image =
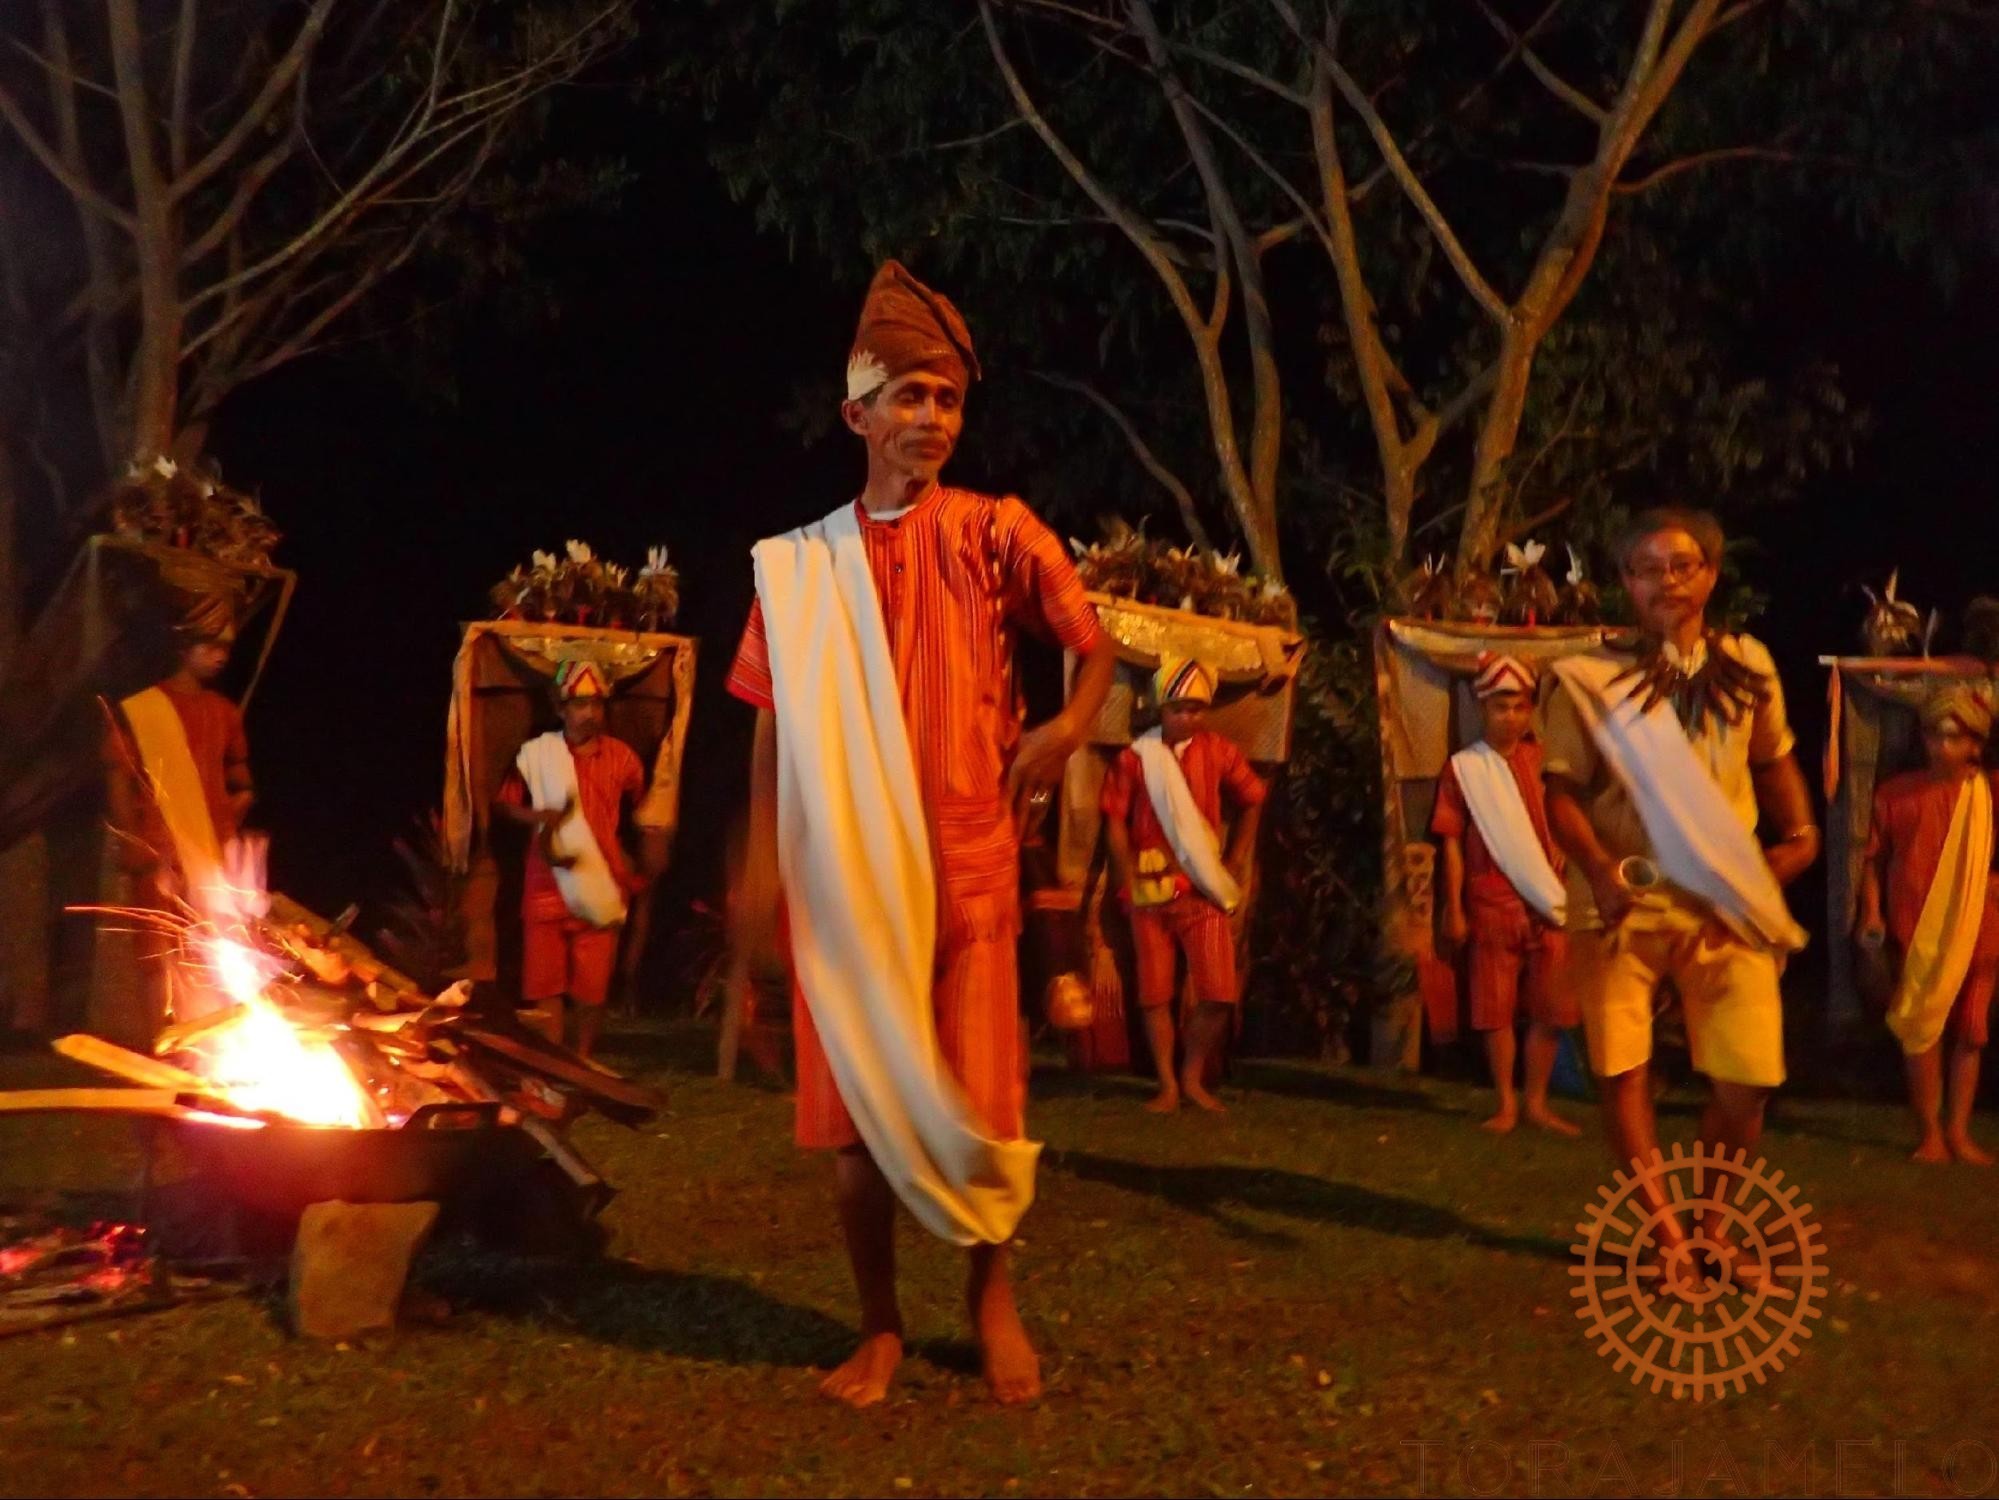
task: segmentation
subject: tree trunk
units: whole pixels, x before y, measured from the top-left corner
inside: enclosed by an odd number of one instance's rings
[[[178,290],[180,246],[171,191],[161,172],[153,139],[153,124],[146,95],[140,22],[134,0],[109,0],[107,22],[133,192],[134,244],[140,305],[139,337],[130,378],[132,399],[128,454],[112,456],[144,461],[168,452],[175,437],[183,314]]]
[[[1530,385],[1533,354],[1538,342],[1516,324],[1504,334],[1494,386],[1476,440],[1465,515],[1460,531],[1457,566],[1464,572],[1484,571],[1491,566],[1500,546],[1506,501],[1505,468],[1515,450]]]

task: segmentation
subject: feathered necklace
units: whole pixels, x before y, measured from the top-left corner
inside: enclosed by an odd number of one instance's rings
[[[1690,651],[1684,653],[1660,637],[1644,636],[1636,644],[1637,659],[1614,678],[1612,685],[1630,681],[1642,715],[1662,701],[1667,701],[1689,736],[1700,732],[1710,712],[1731,727],[1771,697],[1768,678],[1723,649],[1721,632],[1708,630]]]

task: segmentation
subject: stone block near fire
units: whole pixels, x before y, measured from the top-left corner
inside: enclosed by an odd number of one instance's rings
[[[393,1328],[412,1259],[435,1225],[440,1209],[438,1203],[362,1204],[323,1202],[308,1206],[301,1219],[292,1257],[288,1308],[293,1332],[322,1339],[346,1339],[373,1330]]]

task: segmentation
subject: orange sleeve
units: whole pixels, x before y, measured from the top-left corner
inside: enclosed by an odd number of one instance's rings
[[[1123,823],[1129,818],[1132,799],[1140,774],[1139,762],[1133,751],[1126,749],[1119,753],[1106,777],[1100,800],[1100,809],[1105,817]]]
[[[233,767],[247,764],[250,755],[242,713],[234,703],[225,700],[226,713],[225,766]]]
[[[774,693],[769,662],[766,630],[760,600],[754,600],[726,686],[732,695],[756,708],[774,709]]]
[[[1223,749],[1221,771],[1223,787],[1239,808],[1245,809],[1263,803],[1267,793],[1266,785],[1237,745],[1232,741],[1221,739]]]
[[[997,528],[1008,615],[1030,629],[1080,656],[1094,650],[1102,628],[1074,565],[1060,539],[1017,498],[1008,497],[998,502]]]
[[[625,763],[620,786],[621,799],[628,798],[634,799],[643,795],[646,785],[646,770],[643,762],[635,750],[622,740],[618,742],[625,752],[624,759]]]
[[[524,807],[528,805],[529,799],[524,780],[517,769],[510,769],[503,781],[496,795],[496,801],[512,807]]]
[[[1436,800],[1430,824],[1431,834],[1447,838],[1463,838],[1467,826],[1468,811],[1454,767],[1447,763],[1438,783]]]

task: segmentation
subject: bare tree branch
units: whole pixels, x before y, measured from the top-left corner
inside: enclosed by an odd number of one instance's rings
[[[1504,323],[1510,314],[1506,304],[1478,270],[1469,253],[1408,162],[1385,122],[1365,94],[1348,74],[1327,42],[1303,31],[1295,6],[1288,0],[1268,0],[1302,41],[1316,50],[1334,86],[1363,123],[1404,194],[1429,228],[1469,295],[1497,322]]]
[[[18,102],[4,86],[0,86],[0,121],[4,121],[46,171],[79,203],[128,232],[134,228],[133,215],[103,195],[91,181],[73,170],[32,124]]]
[[[1135,425],[1121,409],[1093,385],[1077,378],[1046,371],[1031,371],[1032,377],[1050,386],[1082,395],[1106,414],[1123,435],[1140,464],[1174,499],[1190,539],[1203,549],[1214,550],[1198,514],[1194,498],[1188,486],[1161,461],[1139,433]]]
[[[175,198],[183,198],[210,179],[238,154],[300,75],[319,40],[337,0],[315,0],[288,47],[268,73],[256,96],[214,146],[189,168],[176,174],[171,188]],[[447,18],[453,0],[446,0]]]
[[[175,42],[169,128],[170,170],[176,179],[185,173],[188,141],[187,130],[190,84],[197,37],[199,0],[182,0]]]
[[[1227,73],[1300,108],[1308,107],[1308,94],[1298,89],[1287,86],[1258,70],[1210,49],[1175,40],[1169,45],[1173,52]]]
[[[1637,178],[1619,180],[1613,184],[1612,191],[1622,195],[1638,194],[1685,172],[1718,162],[1749,159],[1786,162],[1796,162],[1806,158],[1800,153],[1774,146],[1746,145],[1698,152],[1673,160]],[[1841,164],[1857,165],[1849,161]]]
[[[1245,331],[1249,345],[1252,393],[1251,444],[1247,495],[1235,483],[1226,445],[1224,474],[1253,554],[1271,576],[1279,576],[1265,561],[1276,553],[1275,491],[1282,434],[1282,388],[1276,363],[1274,330],[1258,253],[1224,177],[1199,112],[1175,69],[1149,0],[1126,0],[1128,14],[1151,62],[1203,186],[1211,217],[1228,246],[1243,293]],[[1210,325],[1218,334],[1225,304],[1220,293],[1225,281],[1218,275],[1217,312]]]
[[[1521,35],[1513,31],[1512,27],[1494,10],[1488,0],[1476,0],[1478,7],[1499,34],[1519,56],[1532,74],[1557,98],[1595,123],[1602,124],[1607,112],[1587,95],[1555,74]]]

